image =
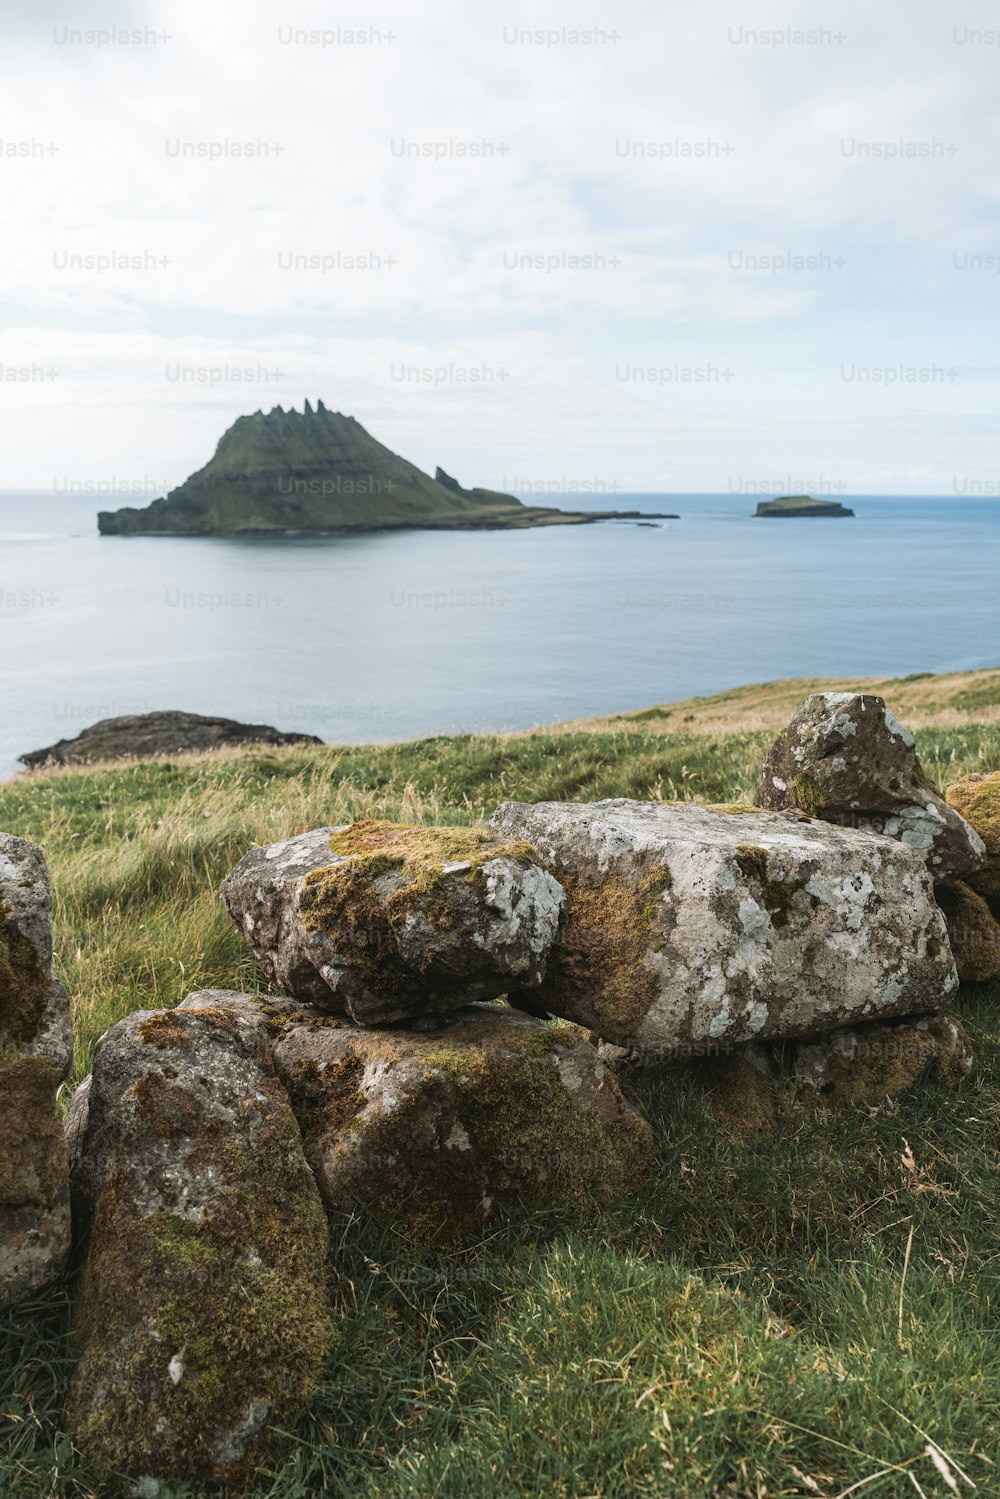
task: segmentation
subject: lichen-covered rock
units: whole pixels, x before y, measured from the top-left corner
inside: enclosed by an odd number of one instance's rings
[[[549,1026],[504,1006],[474,1005],[447,1018],[436,1032],[364,1029],[288,1001],[203,990],[185,999],[178,1013],[208,1004],[224,1007],[268,1033],[277,1070],[286,1087],[302,1129],[305,1150],[328,1205],[347,1210],[359,1200],[410,1239],[455,1245],[470,1240],[498,1218],[527,1208],[580,1209],[596,1198],[631,1190],[653,1163],[650,1128],[623,1096],[615,1076],[575,1026]]]
[[[949,803],[975,830],[985,844],[986,858],[985,865],[968,876],[968,883],[988,901],[994,913],[1000,916],[1000,772],[971,774],[948,788],[946,795]]]
[[[471,1001],[497,998],[513,986],[527,990],[540,984],[564,905],[563,890],[522,841],[499,841],[480,829],[411,827],[371,821],[317,830],[249,853],[223,883],[222,897],[233,920],[255,951],[268,978],[288,994],[370,1025],[454,1010]]]
[[[969,1037],[962,1024],[948,1014],[885,1024],[877,1023],[839,1030],[792,1047],[786,1060],[801,1095],[819,1097],[829,1103],[873,1103],[911,1087],[931,1069],[950,1082],[961,1082],[972,1072],[974,1057]]]
[[[22,838],[0,833],[0,1304],[13,1303],[32,1294],[61,1273],[71,1244],[67,1160],[56,1094],[72,1063],[72,1031],[67,993],[52,974],[51,897],[48,873],[42,851]]]
[[[964,982],[986,982],[1000,976],[1000,925],[986,900],[966,883],[957,882],[936,886],[936,898],[945,915],[950,942],[960,980]]]
[[[333,1331],[326,1275],[328,1226],[291,1109],[259,1029],[225,1010],[204,1008],[196,1012],[137,1012],[111,1028],[98,1046],[89,1090],[74,1119],[74,1200],[86,1258],[73,1321],[78,1356],[68,1403],[69,1430],[88,1461],[138,1480],[177,1479],[193,1483],[226,1482],[246,1475],[266,1444],[269,1428],[285,1426],[308,1399],[331,1347]]]
[[[507,803],[498,810],[491,825],[498,836],[527,837],[558,876],[569,896],[568,912],[537,1000],[554,1013],[586,1025],[604,1039],[664,1054],[684,1048],[813,1033],[863,1018],[940,1009],[959,983],[927,868],[917,851],[889,838],[788,814],[722,812],[705,808],[614,800],[590,805]]]
[[[800,707],[766,756],[756,792],[756,805],[771,810],[796,809],[829,822],[884,834],[912,846],[924,857],[936,880],[959,879],[982,867],[986,853],[981,838],[939,793],[922,768],[912,735],[895,718],[880,696],[829,692],[812,695]]]

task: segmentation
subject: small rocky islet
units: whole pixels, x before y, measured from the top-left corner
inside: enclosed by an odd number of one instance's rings
[[[197,536],[263,534],[298,535],[410,529],[471,530],[521,529],[543,526],[592,524],[603,520],[674,519],[679,517],[613,511],[575,512],[525,504],[512,495],[480,488],[467,489],[439,466],[434,479],[377,441],[354,417],[329,410],[320,399],[315,409],[306,400],[303,412],[279,407],[239,417],[220,439],[212,459],[177,488],[144,508],[128,507],[98,514],[98,530],[104,536],[159,535]]]
[[[99,1042],[91,1074],[73,1095],[63,1136],[56,1097],[72,1048],[69,1003],[51,968],[51,892],[42,852],[22,839],[0,834],[0,1302],[22,1302],[73,1263],[75,1361],[66,1409],[70,1434],[90,1462],[153,1495],[163,1483],[232,1483],[250,1472],[305,1405],[340,1343],[325,1271],[335,1238],[352,1231],[359,1202],[415,1250],[470,1245],[507,1217],[539,1208],[585,1223],[587,1204],[632,1193],[656,1167],[652,1131],[628,1096],[628,1059],[659,1069],[665,1093],[683,1076],[709,1087],[718,1119],[755,1130],[778,1108],[874,1101],[917,1083],[928,1069],[958,1085],[975,1066],[969,1038],[951,1006],[960,980],[1000,976],[1000,773],[968,777],[941,796],[922,770],[912,738],[875,695],[825,692],[806,701],[768,754],[752,806],[630,802],[503,804],[488,828],[412,827],[374,821],[316,829],[249,851],[221,885],[225,908],[257,959],[272,992],[196,991],[175,1008],[142,1010],[115,1024]]]
[[[826,518],[853,517],[856,512],[837,501],[817,499],[808,495],[796,495],[792,496],[780,496],[772,500],[759,502],[755,517],[762,518]]]

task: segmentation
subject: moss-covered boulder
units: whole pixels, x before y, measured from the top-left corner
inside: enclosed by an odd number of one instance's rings
[[[954,1084],[970,1076],[975,1061],[969,1036],[959,1021],[948,1014],[844,1029],[791,1047],[785,1055],[776,1059],[778,1069],[789,1069],[801,1096],[831,1103],[874,1103],[910,1088],[930,1072]]]
[[[264,1029],[302,1129],[305,1151],[329,1206],[346,1211],[360,1202],[415,1243],[466,1243],[505,1215],[542,1208],[573,1214],[596,1200],[630,1191],[654,1162],[650,1127],[623,1096],[615,1075],[576,1026],[548,1025],[504,1006],[474,1005],[450,1017],[435,1032],[361,1028],[288,1001],[206,991],[188,997],[177,1013],[215,1004]]]
[[[981,983],[1000,977],[1000,925],[986,900],[966,883],[957,881],[936,887],[937,900],[945,914],[950,942],[960,979],[964,982]]]
[[[982,867],[986,853],[981,839],[971,826],[939,793],[922,768],[912,735],[895,718],[881,697],[865,694],[824,692],[807,698],[770,750],[764,762],[755,797],[758,806],[771,810],[797,809],[829,822],[884,834],[913,847],[923,856],[936,880],[962,878]]]
[[[469,1002],[496,998],[512,987],[528,990],[540,985],[563,911],[564,891],[523,840],[499,840],[482,829],[414,827],[367,820],[343,827],[319,829],[277,844],[252,850],[222,884],[222,897],[233,920],[253,948],[267,977],[286,993],[365,1024],[380,1024],[458,1009]]]
[[[884,1015],[930,1012],[941,1008],[959,983],[926,864],[914,849],[884,837],[790,814],[713,810],[697,806],[614,800],[588,805],[562,803],[504,804],[491,822],[496,836],[528,838],[569,894],[568,912],[536,1002],[611,1041],[659,1053],[822,1032],[834,1026]]]
[[[175,1479],[197,1484],[235,1480],[250,1472],[275,1428],[285,1427],[308,1400],[332,1346],[333,1330],[327,1281],[328,1225],[294,1117],[260,1031],[226,1010],[205,1008],[194,1012],[137,1012],[113,1027],[100,1042],[85,1105],[74,1118],[74,1197],[85,1260],[73,1321],[77,1356],[68,1405],[69,1430],[88,1461],[136,1480]]]
[[[823,1035],[777,1042],[758,1042],[672,1059],[663,1066],[664,1084],[674,1088],[686,1086],[702,1099],[705,1111],[729,1131],[745,1140],[772,1130],[781,1113],[794,1105],[839,1107],[857,1104],[872,1105],[910,1089],[930,1075],[955,1086],[971,1076],[975,1058],[967,1031],[953,1015],[944,1015],[871,1022],[834,1030]],[[598,1048],[603,1058],[622,1069],[626,1079],[630,1062],[648,1060],[641,1051],[601,1042]]]
[[[949,804],[971,824],[985,844],[986,856],[985,865],[968,876],[968,883],[988,901],[995,914],[1000,918],[1000,770],[990,773],[971,774],[948,788],[946,795]]]
[[[52,974],[51,893],[47,868],[40,848],[20,838],[0,833],[0,1305],[27,1297],[58,1275],[65,1265],[70,1243],[70,1220],[66,1153],[56,1094],[71,1065],[72,1031],[67,993]]]

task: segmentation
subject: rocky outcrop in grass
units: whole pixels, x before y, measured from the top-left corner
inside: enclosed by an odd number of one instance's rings
[[[77,1359],[69,1399],[68,1428],[92,1468],[152,1494],[159,1484],[239,1486],[306,1404],[337,1341],[328,1288],[331,1215],[339,1251],[366,1252],[373,1229],[408,1255],[471,1248],[518,1216],[542,1210],[582,1225],[602,1202],[631,1193],[653,1169],[652,1133],[629,1099],[627,1060],[639,1059],[649,1104],[682,1120],[690,1103],[745,1140],[776,1131],[787,1110],[816,1129],[830,1105],[879,1112],[887,1099],[934,1077],[958,1085],[974,1066],[969,1038],[955,1014],[943,1013],[959,982],[997,972],[1000,929],[973,883],[989,876],[996,851],[981,784],[951,793],[985,832],[987,848],[923,778],[907,735],[875,699],[820,697],[805,705],[767,764],[772,792],[793,793],[784,809],[643,802],[503,804],[488,828],[422,827],[367,821],[318,829],[248,852],[222,884],[226,907],[276,993],[198,990],[175,1009],[133,1013],[106,1033],[66,1119],[79,1273],[73,1319]],[[53,1147],[56,1084],[69,1061],[66,998],[51,978],[47,882],[38,850],[11,838],[0,844],[5,945],[0,950],[0,1065],[11,1064],[0,1124],[0,1161],[34,1202],[65,1189],[64,1157]],[[19,1285],[30,1290],[62,1263],[52,1252]]]
[[[171,710],[129,715],[103,720],[91,725],[74,738],[22,755],[21,762],[32,770],[48,765],[84,765],[100,760],[163,756],[249,744],[278,745],[323,742],[313,735],[282,732],[267,725],[245,724],[229,719]]]

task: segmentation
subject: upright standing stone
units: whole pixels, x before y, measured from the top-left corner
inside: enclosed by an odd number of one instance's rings
[[[660,1051],[813,1033],[865,1018],[937,1011],[958,984],[942,913],[934,902],[932,881],[919,852],[890,838],[785,814],[732,812],[613,799],[590,805],[551,803],[502,805],[491,822],[496,835],[529,838],[569,894],[569,910],[536,1002],[616,1043]]]
[[[182,1480],[197,1485],[245,1478],[268,1440],[268,1428],[286,1426],[310,1397],[331,1346],[332,1322],[327,1283],[328,1226],[292,1111],[258,1028],[223,1010],[207,1008],[194,1012],[136,1012],[114,1026],[100,1042],[84,1104],[71,1111],[70,1131],[74,1144],[74,1202],[87,1256],[73,1321],[78,1355],[68,1403],[68,1428],[87,1460],[133,1478]]]
[[[913,847],[923,856],[936,881],[961,878],[982,867],[985,857],[984,844],[972,826],[939,794],[920,764],[912,734],[897,721],[880,696],[826,692],[813,695],[802,704],[765,758],[755,798],[757,806],[772,810],[796,809],[829,822],[885,834]]]
[[[67,992],[52,974],[51,893],[47,868],[41,849],[21,838],[0,833],[0,1305],[26,1298],[54,1278],[64,1268],[71,1240],[66,1149],[55,1095],[69,1071],[72,1057],[72,1030]]]

